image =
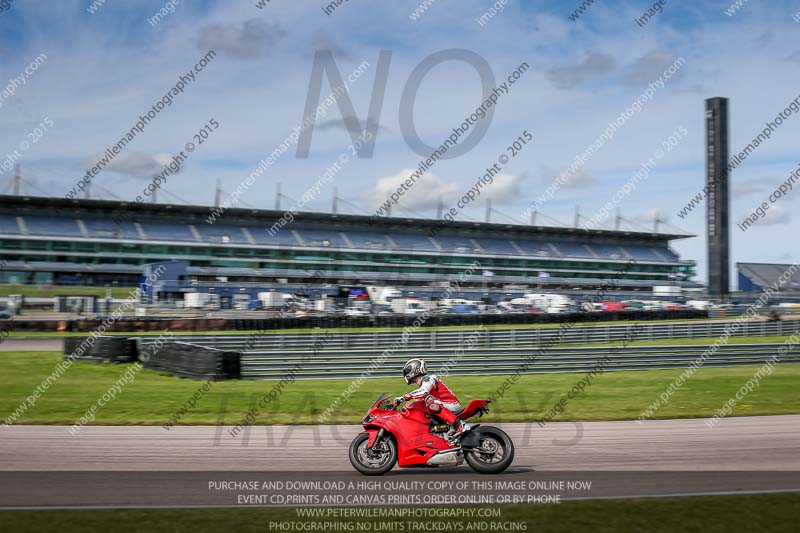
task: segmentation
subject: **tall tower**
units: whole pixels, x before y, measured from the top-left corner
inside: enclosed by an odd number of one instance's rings
[[[707,243],[708,287],[709,295],[712,299],[723,300],[729,296],[729,174],[728,98],[716,97],[705,100],[706,140],[706,185],[709,192],[707,199]]]

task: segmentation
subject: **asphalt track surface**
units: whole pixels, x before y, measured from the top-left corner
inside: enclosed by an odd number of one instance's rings
[[[0,344],[0,352],[38,351],[63,351],[63,338],[24,338],[10,337],[5,339]]]
[[[380,479],[358,475],[348,462],[347,451],[350,440],[360,431],[360,426],[257,426],[235,437],[228,434],[229,427],[189,426],[169,429],[150,426],[118,427],[101,426],[85,427],[73,437],[66,426],[16,426],[0,428],[0,508],[85,507],[165,507],[320,504],[319,495],[337,491],[317,484],[370,480],[420,482],[420,487],[381,486],[370,492],[391,495],[419,489],[419,498],[425,498],[428,481],[516,481],[535,482],[592,481],[591,490],[557,490],[562,499],[800,491],[800,415],[727,418],[711,429],[700,419],[633,422],[551,423],[542,428],[535,424],[501,424],[515,442],[516,456],[511,468],[501,476],[479,476],[465,466],[434,469],[396,469]],[[220,484],[234,480],[307,482],[298,492],[275,491],[268,496],[296,498],[287,502],[260,500],[258,494]],[[495,491],[496,487],[470,486],[472,495]],[[516,487],[520,497],[530,497],[534,492]]]

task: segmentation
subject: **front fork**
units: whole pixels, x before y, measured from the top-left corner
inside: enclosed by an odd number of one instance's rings
[[[381,428],[379,431],[375,432],[376,431],[369,432],[369,439],[367,445],[368,450],[372,448],[377,441],[378,443],[385,433],[385,429]]]

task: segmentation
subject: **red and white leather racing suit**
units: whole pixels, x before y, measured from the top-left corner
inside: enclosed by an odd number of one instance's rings
[[[427,410],[431,413],[439,417],[447,423],[451,425],[456,425],[457,420],[457,414],[461,412],[463,408],[457,398],[438,376],[434,375],[424,375],[421,380],[419,388],[403,396],[404,400],[419,399],[424,399]]]

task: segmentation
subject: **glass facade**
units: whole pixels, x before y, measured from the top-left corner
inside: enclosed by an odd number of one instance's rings
[[[117,265],[139,270],[144,264],[173,259],[186,260],[191,267],[212,267],[216,269],[253,269],[252,279],[273,275],[271,271],[301,271],[323,269],[330,272],[365,272],[377,274],[426,274],[433,277],[459,274],[475,261],[498,276],[518,278],[522,281],[537,277],[544,271],[551,277],[570,278],[576,281],[612,277],[623,279],[669,282],[677,276],[688,279],[694,275],[693,265],[662,264],[639,261],[632,267],[625,267],[629,260],[596,261],[530,257],[493,256],[485,254],[427,254],[398,251],[386,252],[368,251],[360,252],[331,250],[317,251],[250,247],[202,246],[182,246],[171,244],[146,243],[86,242],[81,241],[0,239],[0,258],[5,261],[20,261],[27,264],[36,263],[40,272],[2,272],[1,282],[12,276],[16,279],[23,275],[35,277],[29,279],[54,281],[52,275],[70,271],[69,265]],[[624,270],[623,275],[613,275]],[[50,272],[41,272],[45,268]]]

